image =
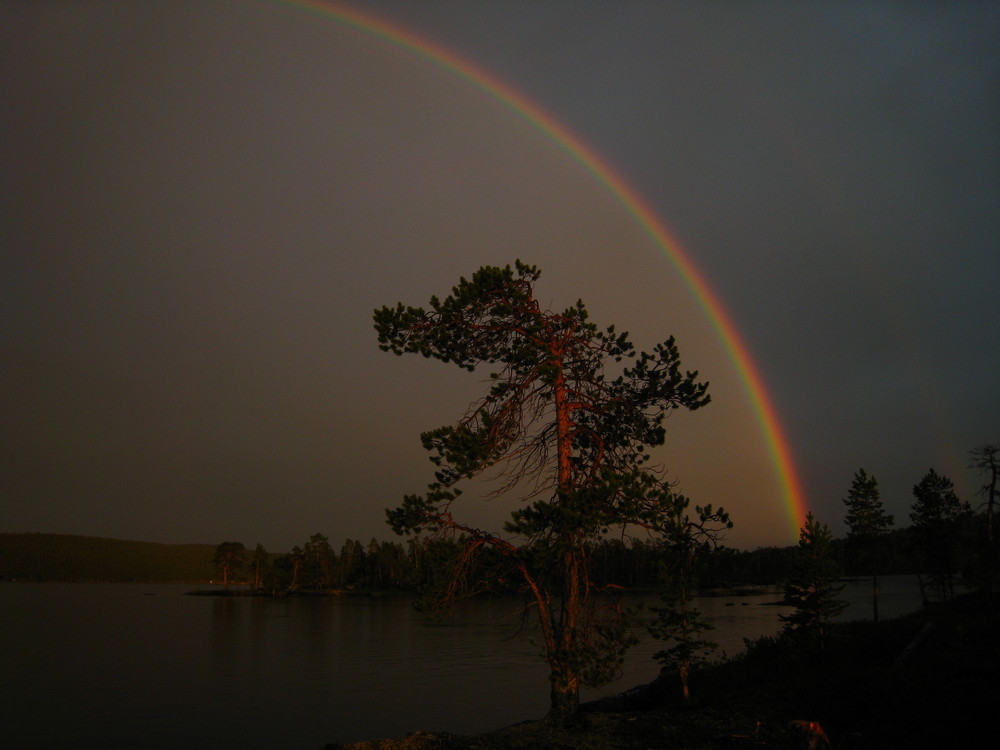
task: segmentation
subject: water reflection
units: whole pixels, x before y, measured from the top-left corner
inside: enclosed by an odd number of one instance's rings
[[[333,599],[184,597],[187,587],[167,586],[6,584],[0,587],[0,637],[8,646],[0,688],[0,703],[5,709],[4,741],[11,747],[36,748],[99,745],[107,748],[203,746],[258,748],[320,748],[324,743],[403,734],[417,728],[467,732],[485,731],[546,713],[548,696],[546,674],[530,631],[518,633],[519,602],[509,600],[475,600],[460,608],[452,619],[436,624],[414,610],[407,597]],[[701,599],[696,604],[716,627],[713,637],[729,655],[743,649],[743,638],[772,634],[780,628],[779,590],[775,589],[754,596]],[[630,653],[623,678],[613,685],[584,693],[585,699],[623,690],[654,678],[658,668],[651,656],[662,645],[647,639]],[[914,578],[883,579],[880,611],[886,618],[919,607],[920,597]],[[870,586],[859,580],[845,590],[849,617],[870,617]]]

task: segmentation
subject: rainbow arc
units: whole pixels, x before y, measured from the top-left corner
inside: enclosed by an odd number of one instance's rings
[[[796,539],[806,514],[805,497],[789,445],[772,400],[756,365],[743,339],[725,307],[687,253],[647,202],[592,147],[523,93],[454,52],[405,28],[343,4],[316,0],[279,0],[284,4],[333,20],[367,35],[378,38],[431,62],[451,75],[463,80],[527,120],[594,177],[635,220],[674,266],[704,311],[741,378],[775,469],[792,536]]]

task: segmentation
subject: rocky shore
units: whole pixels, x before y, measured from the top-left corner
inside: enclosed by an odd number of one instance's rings
[[[694,706],[682,706],[676,682],[668,677],[617,696],[586,704],[575,727],[556,727],[543,720],[529,721],[481,735],[463,736],[436,731],[417,731],[407,737],[328,746],[327,750],[526,750],[533,747],[555,750],[645,750],[675,748],[714,750],[721,748],[822,748],[880,750],[898,748],[993,747],[997,735],[991,720],[1000,703],[1000,617],[997,597],[967,595],[947,604],[931,605],[913,615],[879,623],[859,622],[835,626],[824,651],[807,653],[780,639],[760,639],[741,656],[697,673],[692,680]]]

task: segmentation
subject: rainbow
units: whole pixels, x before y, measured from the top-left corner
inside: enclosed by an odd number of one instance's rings
[[[340,3],[318,0],[280,0],[282,4],[331,19],[371,36],[381,39],[429,61],[495,99],[534,125],[594,177],[620,203],[671,261],[702,307],[743,381],[778,476],[793,540],[797,536],[806,514],[805,498],[789,446],[775,408],[753,359],[728,312],[689,257],[646,201],[587,144],[565,126],[519,91],[455,53],[402,27]]]

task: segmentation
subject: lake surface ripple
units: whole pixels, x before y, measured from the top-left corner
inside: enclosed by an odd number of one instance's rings
[[[5,648],[0,678],[0,746],[16,748],[217,748],[313,750],[329,743],[402,735],[419,728],[472,734],[544,715],[548,702],[547,673],[529,632],[518,632],[518,603],[510,599],[477,600],[463,604],[451,619],[435,624],[413,609],[409,597],[259,598],[185,597],[191,585],[45,584],[0,584],[0,637]],[[717,629],[711,635],[730,656],[743,649],[743,638],[774,634],[780,627],[777,588],[755,596],[700,598],[696,604]],[[653,679],[659,670],[651,655],[663,646],[647,637],[630,652],[623,677],[612,685],[585,692],[585,699],[616,693]],[[920,606],[919,591],[914,577],[896,576],[882,580],[881,616],[904,614]],[[843,596],[849,603],[846,619],[870,618],[870,587],[864,580],[849,584]]]

